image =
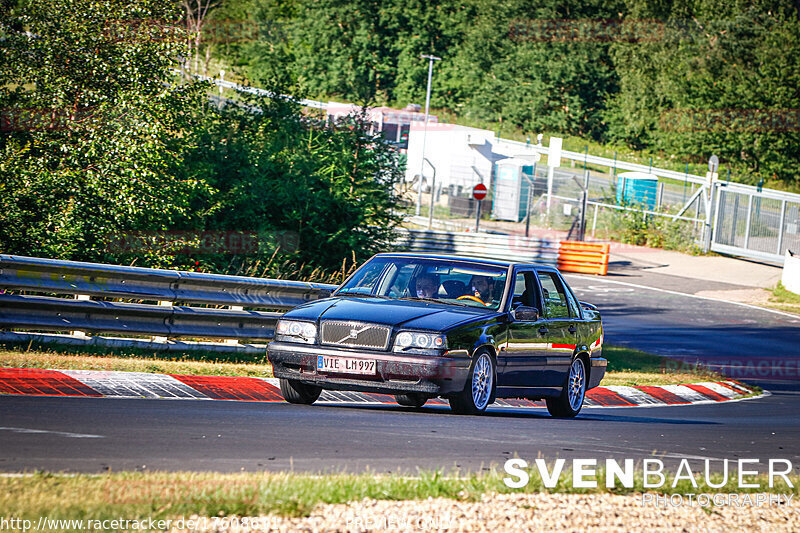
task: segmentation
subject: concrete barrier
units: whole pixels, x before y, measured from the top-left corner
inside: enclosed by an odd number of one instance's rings
[[[793,255],[791,251],[787,250],[785,255],[785,259],[781,281],[784,288],[796,294],[800,294],[800,256]]]

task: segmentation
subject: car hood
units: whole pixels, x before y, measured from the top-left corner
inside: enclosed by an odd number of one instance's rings
[[[295,308],[285,314],[286,318],[314,320],[336,320],[359,321],[426,330],[443,330],[471,320],[488,318],[498,313],[492,311],[428,302],[409,300],[385,300],[374,298],[348,297],[329,298],[308,303]]]

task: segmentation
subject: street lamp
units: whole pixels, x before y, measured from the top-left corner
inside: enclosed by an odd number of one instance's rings
[[[421,208],[422,182],[424,173],[425,155],[425,146],[427,133],[427,129],[429,117],[429,111],[431,88],[433,61],[441,61],[441,58],[431,55],[424,55],[424,54],[419,57],[429,60],[429,65],[426,96],[425,113],[425,118],[423,134],[421,159],[420,174],[418,185],[418,193],[416,207],[416,216],[420,216]],[[430,194],[434,194],[433,189]]]

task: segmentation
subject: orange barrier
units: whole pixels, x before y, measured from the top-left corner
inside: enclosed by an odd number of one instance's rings
[[[610,248],[610,244],[573,241],[560,241],[558,260],[558,269],[564,271],[593,274],[606,275],[608,271]]]

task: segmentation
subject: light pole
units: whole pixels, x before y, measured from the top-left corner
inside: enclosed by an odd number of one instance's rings
[[[425,148],[429,115],[429,110],[431,89],[433,62],[442,60],[441,58],[431,55],[424,55],[424,54],[419,57],[429,60],[429,65],[426,96],[425,113],[425,118],[423,134],[421,159],[420,174],[418,185],[418,193],[416,207],[416,216],[420,216],[421,208],[422,182],[424,173],[425,155]],[[430,193],[434,194],[433,189]]]

